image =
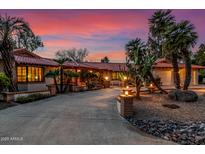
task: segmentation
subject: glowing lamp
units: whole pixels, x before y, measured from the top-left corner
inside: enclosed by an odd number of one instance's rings
[[[92,73],[94,71],[91,70],[88,72]]]
[[[77,72],[81,72],[82,71],[78,69]]]
[[[129,86],[126,86],[126,89],[129,89]]]
[[[38,79],[38,76],[35,76],[35,79]]]
[[[106,75],[105,80],[108,80],[108,77]]]
[[[150,87],[153,87],[153,84],[150,84]]]
[[[127,80],[127,78],[128,77],[124,76],[124,80]]]
[[[128,96],[129,95],[128,91],[125,91],[125,95]]]

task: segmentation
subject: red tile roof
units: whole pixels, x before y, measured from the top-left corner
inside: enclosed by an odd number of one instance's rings
[[[126,71],[127,69],[126,64],[124,63],[108,63],[94,62],[84,62],[84,63],[94,67],[97,67],[97,69],[105,70],[116,71]]]
[[[15,59],[18,64],[30,64],[37,65],[54,66],[59,66],[58,63],[51,59],[43,58],[33,53],[29,52],[25,49],[18,49],[13,51],[14,53]],[[77,63],[71,62],[68,62],[64,63],[64,67],[77,68],[98,69],[100,70],[119,71],[127,71],[127,67],[125,63],[110,63],[92,62],[87,62]],[[172,64],[167,60],[164,58],[160,58],[162,59],[158,59],[153,66],[153,68],[173,68]],[[205,66],[193,65],[192,64],[192,68],[197,69],[205,69]],[[184,64],[179,64],[179,68],[183,68],[185,67]]]
[[[41,58],[37,58],[25,57],[15,55],[15,59],[16,63],[21,64],[25,64],[38,65],[53,66],[58,66],[58,63],[50,59]]]

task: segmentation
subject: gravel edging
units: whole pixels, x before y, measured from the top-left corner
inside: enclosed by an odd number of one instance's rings
[[[172,141],[178,143],[178,144],[189,145],[197,144],[198,145],[205,145],[205,122],[200,121],[198,122],[183,122],[168,120],[138,120],[132,117],[126,119],[132,124],[132,125],[145,132],[154,136],[162,138],[166,140]]]

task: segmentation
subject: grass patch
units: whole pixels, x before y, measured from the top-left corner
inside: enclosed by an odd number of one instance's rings
[[[36,93],[38,94],[33,94],[26,96],[21,96],[16,99],[16,102],[22,104],[27,103],[38,100],[50,97],[50,95],[48,94],[44,94]]]

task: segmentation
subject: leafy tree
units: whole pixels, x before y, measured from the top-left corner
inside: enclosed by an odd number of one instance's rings
[[[110,60],[109,59],[106,55],[105,57],[101,59],[101,63],[109,63]]]
[[[87,70],[82,70],[80,73],[81,80],[82,78],[84,80],[86,85],[89,89],[92,88],[93,84],[91,83],[95,80],[98,79],[98,75],[94,72],[91,72]]]
[[[11,84],[10,89],[10,91],[16,91],[18,90],[16,80],[16,79],[15,59],[12,51],[16,48],[20,47],[23,48],[32,49],[32,51],[39,47],[43,45],[39,37],[34,34],[31,29],[28,23],[22,18],[6,16],[1,16],[0,14],[0,53],[2,57],[4,67],[4,71],[6,75],[9,79]]]
[[[74,62],[81,62],[85,61],[85,59],[88,55],[88,50],[86,48],[82,49],[78,49],[75,48],[66,50],[61,50],[57,52],[56,51],[56,55],[57,59],[63,59],[67,61]]]
[[[147,45],[138,38],[134,39],[136,40],[132,40],[127,43],[125,47],[126,51],[126,63],[130,72],[131,75],[135,78],[136,86],[136,96],[139,97],[140,97],[140,89],[142,85],[142,83],[148,81],[152,81],[161,92],[166,93],[168,92],[164,91],[156,81],[151,72],[152,68],[153,65],[156,60],[156,54],[153,54],[152,50],[149,49]]]
[[[5,89],[9,88],[10,84],[10,81],[8,77],[2,72],[0,72],[0,91],[4,90]]]

